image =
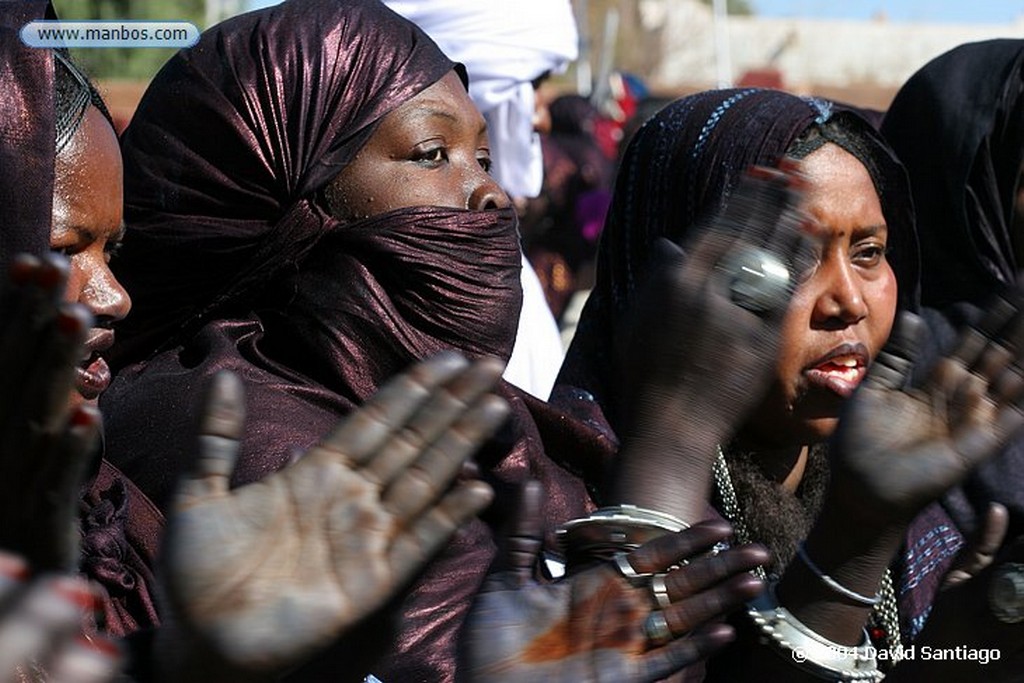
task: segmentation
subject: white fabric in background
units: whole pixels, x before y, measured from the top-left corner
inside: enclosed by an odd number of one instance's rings
[[[543,175],[540,139],[533,129],[535,98],[532,82],[546,72],[561,73],[578,55],[578,35],[570,0],[384,0],[385,4],[423,29],[449,58],[465,65],[469,78],[469,94],[487,121],[492,163],[491,174],[511,197],[536,197],[540,192]],[[542,400],[549,397],[564,356],[558,326],[546,302],[539,279],[524,256],[522,272],[523,300],[515,345],[503,378]]]
[[[533,131],[534,94],[531,82],[546,72],[561,73],[578,55],[578,36],[572,8],[568,0],[384,0],[385,4],[423,29],[451,59],[465,65],[470,79],[469,94],[488,122],[494,177],[512,197],[534,197],[540,192],[543,171],[539,139]]]

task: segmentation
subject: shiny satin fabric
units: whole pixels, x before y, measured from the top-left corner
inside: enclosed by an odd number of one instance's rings
[[[381,117],[448,73],[453,66],[422,33],[375,2],[295,1],[240,17],[207,32],[196,47],[173,58],[152,84],[124,139],[128,236],[115,268],[134,298],[120,371],[104,398],[110,457],[166,511],[177,477],[193,464],[193,437],[202,391],[217,370],[233,369],[246,384],[248,419],[233,483],[256,481],[288,464],[296,453],[311,446],[394,373],[439,350],[454,348],[472,357],[488,354],[507,358],[513,343],[520,300],[518,231],[512,209],[473,211],[432,207],[402,209],[355,222],[338,222],[324,211],[319,191],[359,151]],[[606,455],[596,435],[504,384],[500,390],[514,409],[509,423],[476,458],[482,477],[497,489],[495,504],[462,531],[395,605],[294,675],[298,680],[345,680],[372,673],[385,681],[446,681],[455,678],[455,641],[466,610],[496,553],[496,537],[509,521],[518,484],[533,477],[546,486],[545,514],[551,528],[591,507],[581,474],[599,474]]]
[[[1024,242],[1020,219],[1013,219],[1024,155],[1024,40],[999,39],[963,45],[936,58],[916,72],[899,91],[884,120],[882,130],[910,173],[922,253],[922,302],[937,348],[955,343],[956,331],[963,323],[978,323],[995,293],[1018,280]],[[991,499],[1004,503],[1010,511],[1010,537],[1024,535],[1024,439],[1017,438],[1001,456],[982,466],[970,479],[947,496],[945,504],[961,527],[971,531],[978,525]]]
[[[57,19],[49,2],[0,2],[0,88],[4,94],[0,101],[0,268],[5,269],[14,255],[25,252],[40,255],[48,253],[52,219],[55,153],[55,96],[53,51],[26,47],[17,32],[26,22],[38,19]],[[101,603],[105,631],[116,637],[157,624],[151,569],[156,549],[156,540],[162,519],[142,493],[96,453],[90,478],[83,487],[78,507],[81,538],[80,572],[101,587],[105,594]]]
[[[18,34],[20,27],[32,19],[54,18],[49,1],[28,2],[0,2],[0,81],[4,94],[0,101],[0,267],[4,273],[11,258],[16,254],[24,252],[40,255],[48,250],[52,213],[55,137],[53,62],[51,51],[25,47]]]

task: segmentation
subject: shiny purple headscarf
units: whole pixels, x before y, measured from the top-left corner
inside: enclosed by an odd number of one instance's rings
[[[172,59],[151,84],[124,138],[128,235],[113,268],[133,297],[134,307],[123,332],[122,368],[101,403],[108,416],[108,455],[164,510],[179,476],[191,466],[200,393],[218,370],[233,369],[247,386],[248,420],[233,483],[254,482],[286,465],[296,450],[309,448],[393,374],[442,349],[509,357],[520,307],[518,234],[512,209],[473,211],[434,207],[401,209],[353,222],[339,222],[325,210],[320,191],[353,159],[383,116],[443,77],[454,66],[419,29],[375,1],[295,0],[236,18],[207,31],[196,46]],[[502,391],[513,407],[510,423],[477,457],[482,477],[495,487],[498,499],[484,517],[466,526],[414,586],[394,617],[397,635],[366,625],[368,647],[331,651],[303,671],[306,680],[335,680],[339,671],[358,673],[368,654],[391,645],[390,654],[368,670],[384,680],[450,680],[454,675],[454,642],[461,621],[496,552],[495,535],[513,512],[512,494],[523,479],[536,478],[547,487],[546,518],[554,525],[585,512],[589,502],[581,479],[546,455],[544,446],[575,429],[544,406],[505,386]],[[586,448],[575,442],[566,457],[584,459]]]
[[[12,256],[24,252],[40,255],[48,251],[53,196],[55,136],[53,62],[52,51],[25,47],[18,34],[20,26],[34,19],[54,18],[48,0],[27,2],[0,2],[0,85],[4,94],[0,101],[0,226],[0,267],[5,274]]]

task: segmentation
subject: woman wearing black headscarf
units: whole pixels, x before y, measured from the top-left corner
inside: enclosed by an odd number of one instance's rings
[[[290,462],[293,448],[309,446],[337,420],[369,397],[388,377],[426,356],[451,347],[473,358],[510,354],[519,306],[519,252],[514,211],[486,171],[489,162],[482,119],[472,107],[458,71],[419,30],[376,2],[294,1],[226,21],[170,61],[152,83],[124,137],[128,234],[115,267],[137,304],[120,332],[122,370],[102,402],[108,419],[108,454],[166,511],[171,483],[191,465],[187,440],[196,410],[195,391],[221,370],[233,370],[247,386],[249,416],[232,483],[257,482]],[[359,674],[366,659],[391,645],[391,654],[371,671],[385,680],[449,680],[455,673],[454,640],[466,610],[495,554],[495,533],[513,513],[510,492],[527,479],[539,480],[546,488],[543,514],[549,528],[592,507],[584,482],[600,480],[606,451],[590,449],[601,437],[506,385],[501,392],[513,409],[510,423],[477,458],[482,476],[496,491],[496,505],[464,528],[412,587],[400,606],[380,611],[380,622],[355,632],[347,647],[298,672],[308,678]],[[725,590],[712,596],[723,610],[745,593]],[[388,506],[403,508],[407,500],[396,489],[387,496]],[[285,570],[304,558],[271,554]]]
[[[917,217],[922,256],[921,299],[937,339],[948,343],[957,325],[978,320],[992,295],[1016,283],[1024,257],[1023,207],[1018,196],[1024,157],[1024,41],[1006,39],[963,45],[936,58],[911,77],[898,93],[886,115],[882,130],[909,172]],[[990,501],[999,501],[1010,510],[1010,536],[1024,535],[1024,441],[1017,441],[998,459],[985,465],[957,492],[946,499],[948,507],[961,526],[974,530]]]
[[[717,510],[735,524],[740,540],[759,539],[774,552],[767,572],[779,578],[778,597],[792,612],[778,612],[770,595],[750,608],[755,625],[740,644],[710,661],[708,674],[719,680],[795,680],[876,675],[853,647],[864,642],[863,628],[873,610],[872,635],[879,650],[918,635],[943,576],[964,543],[957,529],[932,501],[962,476],[961,464],[948,460],[945,452],[957,445],[918,431],[936,419],[927,401],[950,401],[950,383],[934,376],[911,393],[901,388],[915,352],[915,318],[905,316],[885,350],[897,305],[906,310],[915,306],[917,258],[906,176],[892,153],[867,121],[833,103],[752,89],[699,93],[666,107],[639,131],[626,153],[600,250],[597,282],[552,399],[595,421],[606,419],[610,430],[629,438],[637,420],[629,382],[647,371],[636,338],[651,340],[665,334],[694,358],[686,409],[669,411],[670,418],[689,422],[694,442],[705,446],[680,464],[671,452],[642,472],[623,466],[612,494],[669,513],[713,484]],[[645,273],[652,269],[659,238],[692,243],[707,214],[730,204],[746,168],[777,163],[784,157],[801,160],[809,183],[807,211],[824,239],[816,266],[802,279],[784,319],[778,359],[733,351],[744,346],[725,333],[703,339],[682,327],[665,329],[653,311],[645,318],[651,329],[622,326],[637,303]],[[764,398],[720,378],[729,367],[744,362],[761,362],[772,372],[773,384]],[[616,358],[632,342],[633,374],[616,374]],[[950,357],[959,382],[970,383],[969,359]],[[975,463],[992,454],[991,444],[960,456]],[[828,655],[829,641],[849,650],[843,662]],[[986,423],[996,441],[1010,437],[999,424]],[[794,616],[816,636],[793,632]],[[830,457],[821,445],[838,427]],[[1003,408],[1020,425],[1020,409],[1010,403]],[[894,559],[895,586],[886,586],[888,565]],[[755,644],[763,636],[783,657]],[[742,423],[738,431],[730,432],[724,415]],[[806,647],[806,661],[786,649]],[[996,395],[995,376],[989,376],[987,390]]]

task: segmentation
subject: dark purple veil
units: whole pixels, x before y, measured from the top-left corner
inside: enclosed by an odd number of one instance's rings
[[[1024,40],[1001,39],[963,45],[936,58],[916,72],[898,92],[881,128],[909,172],[921,245],[922,269],[921,299],[931,329],[941,343],[954,343],[956,330],[963,323],[977,322],[992,295],[1017,281],[1024,253],[1021,216],[1015,225],[1015,206],[1024,156]],[[1007,504],[1011,514],[1011,536],[1024,535],[1024,439],[1017,439],[1001,457],[981,467],[963,487],[947,498],[947,506],[960,525],[971,530],[991,499]]]
[[[621,320],[633,306],[638,289],[645,279],[652,245],[662,236],[681,243],[699,218],[724,206],[745,169],[753,165],[775,165],[795,140],[814,124],[837,118],[857,142],[858,149],[848,149],[866,165],[880,195],[890,234],[891,258],[898,279],[901,306],[915,306],[917,255],[905,173],[873,127],[852,111],[830,101],[803,98],[773,90],[741,89],[704,92],[675,101],[648,120],[632,139],[619,170],[612,204],[599,247],[597,282],[585,308],[554,393],[580,408],[572,393],[581,390],[592,396],[614,428],[617,421],[616,397],[620,394],[613,376],[616,320]]]
[[[121,370],[102,401],[108,417],[108,455],[164,510],[179,475],[191,465],[199,396],[213,374],[222,369],[233,369],[247,385],[248,420],[233,483],[254,482],[288,464],[296,449],[307,449],[391,375],[444,348],[508,358],[520,307],[518,234],[513,210],[470,211],[432,207],[402,209],[354,222],[338,222],[322,207],[321,190],[356,154],[384,115],[441,78],[455,67],[419,29],[375,1],[291,0],[275,7],[239,16],[204,33],[196,46],[173,57],[151,84],[123,140],[128,232],[114,269],[133,297],[134,307],[122,331]],[[311,680],[336,680],[340,674],[366,673],[366,656],[391,646],[389,654],[368,670],[386,681],[449,680],[455,675],[454,639],[467,609],[496,552],[495,535],[513,513],[512,499],[519,483],[533,477],[546,486],[545,515],[552,527],[589,509],[588,493],[575,471],[587,471],[586,429],[505,385],[502,390],[514,409],[507,427],[476,457],[482,475],[497,491],[496,501],[483,517],[466,526],[382,623],[361,627],[362,648],[350,641],[308,666],[300,675]],[[566,453],[558,463],[545,453]]]

